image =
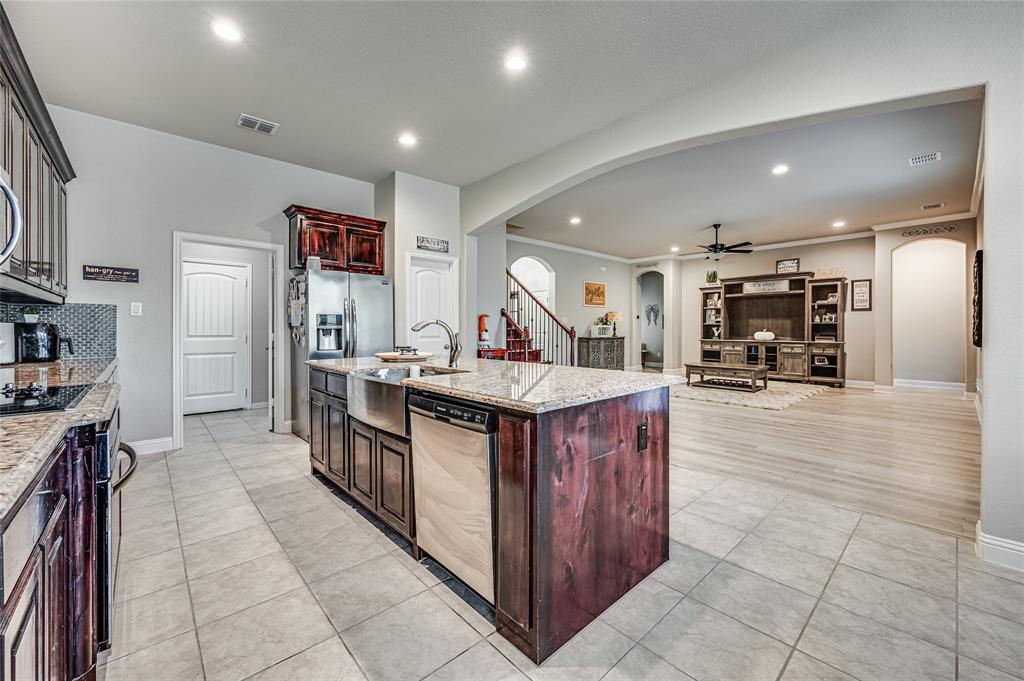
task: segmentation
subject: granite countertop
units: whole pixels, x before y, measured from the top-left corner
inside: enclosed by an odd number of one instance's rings
[[[0,384],[13,383],[18,387],[23,387],[33,382],[48,386],[94,384],[105,382],[117,367],[117,358],[91,358],[89,359],[67,359],[42,363],[24,363],[0,366]]]
[[[67,411],[0,417],[0,519],[4,518],[34,479],[52,452],[59,444],[69,429],[79,426],[106,421],[111,417],[118,403],[120,386],[116,384],[98,382],[107,380],[116,365],[116,360],[95,360],[90,369],[82,365],[83,360],[48,364],[56,377],[49,385],[61,385],[61,377],[66,377],[74,384],[96,383],[75,408]],[[42,370],[43,365],[32,365],[34,371]],[[88,374],[93,380],[83,380]],[[20,368],[6,367],[17,372]],[[70,371],[73,365],[76,371]]]
[[[538,413],[664,387],[685,381],[680,375],[630,372],[472,358],[461,360],[457,369],[448,369],[446,361],[439,359],[409,364],[430,367],[444,374],[407,378],[400,383],[404,386],[526,412]],[[311,360],[306,363],[312,367],[340,374],[359,373],[394,364],[381,362],[373,358],[352,358],[336,360]]]

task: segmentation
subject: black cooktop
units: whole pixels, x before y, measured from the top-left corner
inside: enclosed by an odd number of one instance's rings
[[[16,388],[11,384],[7,384],[0,388],[0,416],[22,415],[36,413],[68,410],[74,408],[82,399],[91,386],[87,385],[68,385],[51,387],[43,386],[33,383],[26,387]]]

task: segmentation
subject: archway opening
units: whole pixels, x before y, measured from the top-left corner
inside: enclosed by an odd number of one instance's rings
[[[534,256],[523,256],[512,263],[510,269],[513,275],[543,303],[552,312],[556,312],[555,280],[556,274],[553,268],[543,260]]]
[[[664,276],[661,272],[652,271],[641,274],[637,279],[639,290],[640,356],[642,370],[660,372],[664,367],[664,327],[665,323]]]
[[[892,252],[892,311],[893,377],[896,385],[958,389],[962,391],[965,381],[965,359],[967,328],[967,286],[965,270],[965,243],[948,239],[926,239],[901,246]]]

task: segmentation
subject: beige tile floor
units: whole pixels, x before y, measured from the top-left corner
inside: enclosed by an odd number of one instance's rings
[[[309,473],[305,443],[293,437],[267,434],[262,412],[237,412],[188,418],[185,449],[146,457],[126,493],[123,554],[116,597],[114,647],[104,671],[106,681],[253,680],[266,681],[429,680],[688,681],[915,680],[919,679],[1012,680],[1024,671],[1024,574],[978,562],[965,539],[819,502],[769,487],[673,465],[671,472],[671,559],[538,668],[496,634],[485,607],[438,566],[414,562],[402,542],[387,534]]]

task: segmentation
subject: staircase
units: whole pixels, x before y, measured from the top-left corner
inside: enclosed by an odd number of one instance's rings
[[[529,362],[575,366],[575,327],[566,325],[542,302],[514,276],[510,270],[506,269],[507,281],[506,301],[509,307],[501,309],[501,316],[505,320],[506,340],[506,360],[511,361]]]

